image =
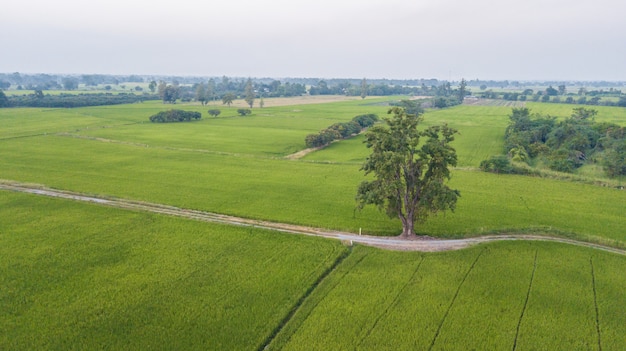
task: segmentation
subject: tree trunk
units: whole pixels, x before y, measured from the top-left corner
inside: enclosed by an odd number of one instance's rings
[[[403,230],[401,236],[403,238],[415,237],[414,226],[414,222],[412,218],[401,218],[403,226]]]

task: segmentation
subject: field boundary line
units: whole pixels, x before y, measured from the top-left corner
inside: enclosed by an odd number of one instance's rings
[[[322,273],[296,302],[292,307],[287,314],[272,331],[259,347],[256,349],[261,351],[266,349],[297,312],[302,305],[306,300],[324,280],[328,276],[352,253],[352,247],[350,247],[340,254],[335,260],[332,265],[323,271]]]
[[[124,209],[161,214],[207,222],[256,228],[276,231],[286,233],[321,237],[397,251],[412,251],[431,252],[457,250],[480,244],[501,241],[542,241],[562,243],[596,249],[626,256],[626,250],[610,246],[560,237],[532,234],[498,234],[458,239],[443,239],[419,237],[412,239],[406,239],[398,237],[373,236],[306,226],[246,218],[229,215],[189,209],[180,208],[168,205],[131,200],[98,195],[93,195],[49,188],[36,184],[28,184],[7,180],[0,179],[0,190],[11,191],[84,202]]]
[[[525,314],[530,296],[531,291],[534,280],[537,264],[538,250],[535,250],[534,262],[530,280],[525,300],[520,316],[518,320],[514,342],[512,350],[515,351],[517,348],[517,343],[521,326],[522,321]]]
[[[597,294],[595,274],[593,262],[593,258],[591,256],[590,258],[590,262],[592,281],[593,292],[595,312],[595,320],[597,335],[598,351],[602,351],[601,334],[600,324],[599,317],[599,310],[597,302]]]
[[[345,270],[341,276],[335,280],[334,284],[329,287],[321,299],[313,302],[313,305],[307,306],[310,300],[310,299],[305,300],[296,313],[304,313],[303,318],[297,318],[296,322],[300,321],[295,330],[288,334],[284,341],[279,341],[279,346],[288,344],[294,334],[299,328],[308,318],[313,311],[341,282],[344,278],[368,256],[368,253],[365,253],[354,263],[350,266],[348,270]],[[265,349],[271,349],[277,346],[272,345],[277,339],[281,338],[281,335],[286,328],[290,328],[290,324],[294,323],[294,317],[297,317],[295,312],[294,315],[290,321],[284,325],[283,329],[275,336],[271,343],[268,344]],[[324,282],[320,282],[317,288],[326,283]],[[304,312],[302,312],[304,307]]]
[[[453,297],[444,315],[439,324],[435,334],[428,349],[429,351],[432,350],[437,340],[441,330],[446,320],[448,315],[454,304],[459,294],[461,289],[470,273],[474,268],[479,259],[485,251],[484,248],[476,257],[471,265],[463,277],[457,288]]]
[[[402,295],[406,289],[414,280],[425,258],[422,256],[411,276],[399,291],[396,295],[392,301],[385,309],[375,320],[371,327],[367,331],[363,337],[362,337],[357,345],[358,349],[364,341],[369,337],[371,333],[376,327],[381,319],[387,315],[391,309],[391,308],[395,306]]]

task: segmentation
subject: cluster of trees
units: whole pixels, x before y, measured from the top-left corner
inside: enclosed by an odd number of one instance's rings
[[[246,116],[251,114],[253,110],[245,108],[239,108],[241,109],[237,109],[237,113],[241,116]]]
[[[359,133],[364,129],[370,127],[378,121],[378,116],[375,114],[366,114],[355,116],[350,122],[340,123],[336,123],[323,130],[316,134],[310,134],[306,136],[305,141],[306,146],[310,148],[317,147],[321,147],[329,144],[335,140],[346,138]]]
[[[173,110],[163,111],[149,117],[150,121],[156,123],[186,122],[201,119],[201,112],[179,110],[177,109],[171,109]]]
[[[155,96],[147,94],[138,95],[130,93],[126,93],[112,94],[108,93],[70,94],[63,94],[55,95],[45,94],[40,90],[36,90],[33,94],[23,95],[5,96],[6,101],[0,97],[4,102],[0,101],[0,107],[35,107],[58,108],[67,108],[108,105],[127,104],[157,99]],[[0,94],[4,97],[4,92]]]
[[[526,101],[575,104],[584,105],[593,105],[616,106],[626,107],[626,96],[620,90],[612,88],[608,90],[593,90],[589,91],[584,88],[579,88],[578,93],[567,93],[565,85],[559,85],[557,88],[550,86],[543,90],[534,91],[531,89],[526,89],[521,92],[494,92],[490,90],[478,94],[481,98],[497,99],[501,99],[509,101]],[[616,99],[602,99],[604,98],[618,98]]]
[[[221,111],[218,109],[212,109],[208,110],[209,115],[215,117],[216,117],[221,114]]]
[[[600,123],[595,122],[596,110],[581,107],[573,109],[572,116],[561,121],[557,121],[555,117],[536,115],[531,115],[529,108],[514,108],[510,117],[510,122],[505,134],[505,149],[508,160],[520,163],[532,164],[539,160],[552,170],[570,173],[588,162],[601,164],[608,176],[613,177],[626,174],[626,131],[624,127],[611,123],[604,122]],[[515,172],[515,168],[511,168],[501,157],[483,161],[481,168],[490,171]]]

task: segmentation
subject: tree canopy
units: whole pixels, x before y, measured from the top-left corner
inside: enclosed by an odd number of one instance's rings
[[[626,133],[624,127],[611,123],[595,123],[596,110],[581,107],[574,108],[570,117],[560,121],[553,117],[532,114],[528,108],[514,108],[509,118],[510,122],[505,133],[505,151],[510,160],[521,163],[536,164],[538,160],[550,169],[557,171],[571,173],[585,164],[594,163],[602,165],[607,175],[613,177],[626,174]],[[487,162],[485,170],[492,171]]]
[[[403,108],[393,107],[387,112],[393,116],[384,120],[386,125],[377,125],[369,129],[365,136],[365,143],[372,151],[361,168],[365,175],[372,174],[375,179],[363,181],[358,188],[356,197],[357,208],[361,209],[367,205],[375,205],[391,218],[398,217],[403,225],[402,237],[415,236],[414,223],[425,221],[430,214],[435,214],[440,211],[454,210],[460,191],[449,188],[445,183],[450,177],[450,167],[455,166],[457,162],[456,151],[450,145],[458,131],[445,125],[433,126],[420,130],[418,126],[422,119],[418,114],[407,114]]]
[[[197,120],[201,118],[201,113],[199,112],[173,109],[166,111],[162,111],[154,115],[149,118],[151,122],[156,123],[186,122],[193,120]]]

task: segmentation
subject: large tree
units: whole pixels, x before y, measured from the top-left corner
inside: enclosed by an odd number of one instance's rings
[[[392,218],[397,217],[401,220],[403,226],[402,237],[415,237],[414,227],[416,222],[422,222],[431,214],[447,210],[454,210],[460,193],[448,187],[445,183],[450,177],[450,167],[455,166],[457,162],[456,150],[450,146],[457,131],[445,125],[433,126],[423,129],[417,129],[422,119],[419,114],[407,114],[403,108],[395,107],[389,110],[390,118],[385,119],[386,125],[374,125],[365,135],[365,143],[372,151],[361,168],[366,174],[374,175],[374,180],[363,181],[359,186],[356,197],[358,209],[370,204],[375,205]]]
[[[227,93],[222,96],[222,103],[228,105],[229,108],[232,103],[233,103],[233,100],[237,97],[232,93]]]
[[[248,79],[245,86],[244,93],[244,99],[247,104],[252,108],[254,103],[255,95],[253,84],[251,79],[249,77]]]

